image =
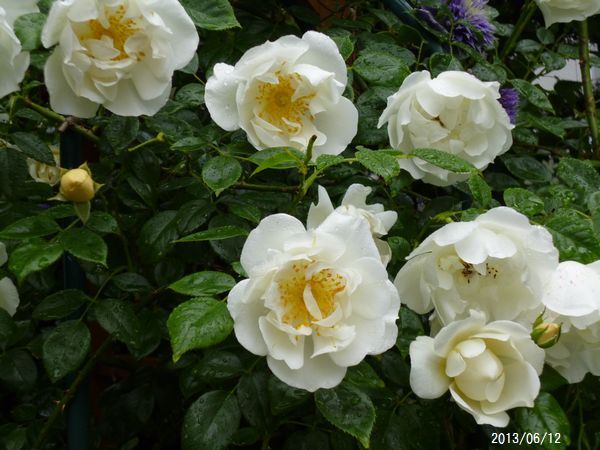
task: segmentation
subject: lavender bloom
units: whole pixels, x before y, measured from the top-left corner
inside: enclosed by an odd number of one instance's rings
[[[488,0],[449,0],[448,5],[453,17],[454,25],[453,32],[453,36],[456,40],[464,43],[481,52],[494,41],[494,35],[495,27],[490,23],[489,19],[485,13],[485,6]]]
[[[500,91],[500,97],[499,101],[507,113],[509,117],[511,125],[516,123],[517,112],[519,103],[519,95],[516,89],[510,88],[501,88]]]

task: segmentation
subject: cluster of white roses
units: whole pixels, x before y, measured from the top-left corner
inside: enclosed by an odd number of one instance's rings
[[[380,204],[367,205],[365,200],[371,189],[355,183],[348,190],[340,207],[334,209],[325,189],[319,188],[319,203],[310,207],[306,227],[297,219],[284,213],[267,216],[250,234],[242,250],[241,263],[249,278],[237,283],[228,296],[228,308],[233,318],[236,337],[245,348],[257,355],[267,355],[268,366],[276,376],[289,385],[311,391],[334,387],[342,381],[348,367],[359,364],[366,355],[380,354],[395,344],[398,331],[396,324],[400,306],[398,294],[385,269],[390,254],[389,247],[378,238],[386,234],[397,218],[396,212],[385,211]]]
[[[588,371],[600,376],[600,261],[587,266],[573,261],[558,262],[558,253],[547,230],[540,226],[532,226],[526,217],[508,207],[497,207],[481,215],[473,221],[450,223],[433,233],[407,257],[408,261],[398,274],[394,282],[400,294],[401,301],[416,312],[423,314],[433,311],[430,317],[432,337],[420,336],[411,345],[411,385],[415,393],[424,398],[439,397],[448,390],[459,406],[473,415],[479,424],[506,426],[509,420],[506,410],[520,406],[532,406],[540,387],[539,377],[545,361],[572,383],[580,381]],[[549,324],[535,320],[541,313]]]

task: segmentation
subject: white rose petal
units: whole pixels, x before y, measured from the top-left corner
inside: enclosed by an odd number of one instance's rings
[[[311,136],[317,136],[313,149],[313,161],[321,154],[339,154],[345,149],[357,132],[358,113],[352,102],[342,96],[347,82],[347,71],[345,63],[332,39],[322,33],[307,31],[302,38],[289,35],[253,48],[247,51],[234,66],[218,63],[206,84],[205,101],[212,118],[223,129],[231,131],[241,128],[246,132],[249,141],[258,151],[270,147],[289,146],[305,152]]]
[[[14,32],[13,27],[15,20],[22,15],[32,13],[39,12],[37,5],[35,0],[0,0],[0,59],[2,62],[2,71],[0,74],[0,98],[5,96],[19,89],[19,84],[22,80],[29,65],[29,53],[22,51],[21,44]]]
[[[115,0],[100,2],[89,0],[58,0],[53,3],[42,33],[42,42],[47,49],[58,43],[43,70],[52,108],[59,113],[87,118],[93,116],[100,105],[117,114],[125,116],[153,115],[167,102],[170,91],[173,72],[184,67],[194,56],[199,40],[194,24],[178,0]]]
[[[292,386],[314,391],[320,388],[330,388],[340,383],[348,366],[357,365],[367,354],[379,354],[393,346],[397,337],[396,321],[400,305],[397,291],[389,280],[372,237],[368,222],[361,217],[343,214],[333,211],[315,228],[306,230],[298,220],[285,214],[278,214],[267,217],[250,233],[242,251],[241,264],[250,278],[240,282],[231,291],[228,298],[228,307],[234,322],[234,328],[237,339],[244,347],[253,353],[267,356],[268,365],[277,377]]]
[[[394,282],[399,292],[402,302],[419,314],[423,314],[435,309],[435,319],[443,326],[467,317],[470,309],[477,309],[485,313],[489,320],[512,320],[529,325],[541,311],[545,284],[558,265],[558,250],[553,246],[551,234],[540,226],[531,226],[525,216],[508,207],[497,207],[483,214],[471,222],[457,222],[446,225],[429,236],[407,257],[407,262],[399,272]]]
[[[573,21],[581,21],[596,14],[600,13],[600,2],[597,0],[535,0],[543,14],[545,22],[547,28],[554,23],[567,23]]]
[[[10,278],[6,277],[0,279],[0,308],[4,309],[9,315],[13,316],[15,313],[20,302],[18,292],[14,284]]]
[[[430,399],[439,397],[449,390],[457,404],[472,415],[478,424],[488,424],[499,427],[507,426],[509,419],[506,410],[521,406],[531,407],[539,392],[540,384],[539,378],[544,364],[544,351],[534,343],[525,327],[509,321],[497,321],[486,324],[485,314],[472,310],[467,318],[452,323],[441,330],[435,338],[420,336],[410,346],[411,367],[410,380],[411,387],[418,397]]]
[[[466,72],[452,71],[443,72],[432,80],[427,70],[410,74],[396,93],[387,98],[387,106],[379,119],[378,128],[387,123],[390,142],[392,147],[407,154],[418,148],[432,148],[456,155],[470,162],[480,170],[485,169],[495,158],[508,150],[512,146],[511,124],[507,114],[499,102],[499,84],[495,82],[483,82]],[[468,174],[457,174],[438,167],[417,158],[404,158],[399,160],[400,167],[406,170],[416,179],[439,186],[445,186],[467,179]]]
[[[60,181],[61,174],[60,169],[60,151],[59,147],[51,145],[50,148],[56,165],[52,166],[30,158],[27,158],[28,171],[30,176],[37,182],[44,183],[54,186]]]
[[[317,204],[311,204],[308,214],[307,221],[307,229],[313,229],[317,227],[334,211],[338,213],[361,218],[368,223],[381,257],[383,264],[387,265],[391,258],[391,250],[388,244],[378,237],[386,235],[397,219],[397,213],[394,211],[385,211],[382,204],[366,204],[366,198],[371,192],[371,188],[358,184],[352,184],[345,193],[340,206],[334,209],[333,205],[325,188],[321,186],[318,188],[319,200]]]

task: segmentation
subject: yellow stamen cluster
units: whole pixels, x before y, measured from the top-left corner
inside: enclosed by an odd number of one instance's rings
[[[335,296],[344,290],[346,282],[343,276],[330,269],[324,269],[316,272],[307,280],[306,271],[311,263],[305,261],[294,263],[289,276],[279,282],[280,299],[284,309],[282,321],[296,328],[303,326],[310,326],[313,321],[317,321],[321,319],[312,315],[308,310],[304,301],[304,291],[308,284],[324,319],[335,311]]]
[[[314,97],[314,93],[307,95],[295,97],[296,91],[302,80],[301,76],[296,73],[284,75],[277,71],[277,83],[261,83],[258,87],[258,92],[256,98],[260,107],[258,114],[260,118],[282,130],[290,134],[294,134],[301,130],[303,122],[308,115],[310,100]]]
[[[136,27],[136,20],[131,18],[124,19],[126,11],[124,5],[119,5],[112,14],[107,14],[108,27],[105,27],[99,20],[95,19],[88,21],[89,29],[89,35],[85,38],[100,40],[104,35],[112,39],[114,48],[120,52],[118,56],[113,57],[112,60],[118,61],[130,57],[125,50],[125,42],[140,29]],[[140,56],[144,56],[142,53]]]

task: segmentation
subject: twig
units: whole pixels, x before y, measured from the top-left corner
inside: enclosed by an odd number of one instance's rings
[[[235,189],[246,190],[251,190],[272,192],[295,193],[298,191],[298,187],[292,186],[264,185],[260,184],[249,183],[242,181],[234,183],[231,187]]]
[[[591,77],[590,68],[589,37],[589,31],[588,20],[580,21],[579,45],[580,63],[585,104],[586,115],[590,129],[592,139],[593,155],[595,159],[600,160],[600,138],[596,116],[596,108]]]
[[[524,30],[529,24],[530,20],[537,8],[533,0],[528,0],[526,4],[524,5],[523,10],[515,26],[511,35],[505,45],[500,55],[501,60],[505,62],[505,61],[508,56],[514,49],[519,38]]]

